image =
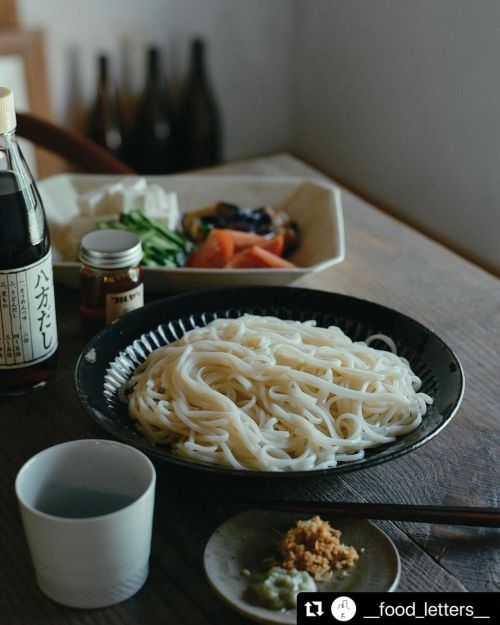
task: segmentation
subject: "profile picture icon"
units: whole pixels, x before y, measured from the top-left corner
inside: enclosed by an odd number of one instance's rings
[[[335,620],[343,622],[351,620],[355,616],[356,612],[356,605],[353,599],[349,597],[344,596],[340,596],[335,599],[332,603],[331,608],[331,613]]]

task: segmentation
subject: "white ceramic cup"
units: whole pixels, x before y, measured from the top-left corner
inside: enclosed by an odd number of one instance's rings
[[[43,592],[58,603],[77,608],[100,608],[120,602],[130,597],[142,587],[148,575],[156,476],[154,466],[143,453],[129,446],[113,441],[88,439],[64,443],[44,450],[28,460],[18,473],[15,485],[23,522],[39,586]]]

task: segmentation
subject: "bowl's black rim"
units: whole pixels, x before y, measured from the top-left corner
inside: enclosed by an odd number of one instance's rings
[[[457,368],[459,382],[458,393],[447,415],[441,415],[442,419],[435,429],[422,438],[406,446],[379,455],[375,455],[351,462],[344,462],[330,468],[305,471],[285,471],[281,472],[252,470],[244,470],[186,460],[166,451],[158,451],[145,438],[131,439],[120,434],[103,416],[99,409],[92,406],[82,386],[79,374],[85,356],[89,350],[96,347],[107,334],[110,326],[106,327],[93,337],[81,352],[77,360],[75,370],[75,384],[77,395],[84,409],[90,417],[115,438],[139,449],[153,459],[175,465],[181,468],[229,477],[286,479],[301,478],[329,477],[370,468],[401,457],[419,448],[431,440],[447,426],[456,414],[463,399],[465,379],[463,367],[453,350],[433,331],[418,321],[396,310],[371,301],[334,292],[286,286],[249,286],[247,287],[234,287],[187,292],[150,302],[140,309],[131,312],[116,321],[112,326],[118,328],[125,323],[129,325],[131,317],[143,315],[144,309],[150,309],[191,297],[202,298],[232,293],[269,291],[287,293],[293,292],[325,297],[331,296],[348,301],[359,306],[366,305],[375,307],[385,313],[413,324],[435,339],[447,353],[450,360]],[[379,448],[387,450],[386,445]]]

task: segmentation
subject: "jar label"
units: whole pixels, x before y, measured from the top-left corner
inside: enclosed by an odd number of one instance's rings
[[[144,286],[142,283],[130,290],[122,292],[110,293],[106,294],[106,323],[111,323],[119,317],[126,313],[136,309],[142,307],[144,303]]]
[[[0,369],[20,368],[33,365],[46,359],[56,351],[58,345],[51,254],[50,250],[44,258],[28,266],[16,269],[0,271]]]

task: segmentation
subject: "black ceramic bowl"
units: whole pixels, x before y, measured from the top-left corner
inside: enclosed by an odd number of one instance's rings
[[[163,460],[177,465],[224,475],[283,478],[330,475],[350,472],[376,465],[401,456],[417,448],[440,432],[453,417],[462,399],[464,383],[461,365],[452,351],[437,335],[416,321],[398,312],[374,303],[339,294],[289,287],[248,287],[188,293],[157,301],[128,314],[96,335],[82,352],[76,365],[76,388],[84,408],[102,427],[118,439],[140,449],[155,459]],[[337,325],[354,340],[363,340],[374,333],[385,333],[395,340],[399,355],[407,358],[413,370],[422,380],[422,390],[435,400],[417,429],[389,444],[367,450],[363,459],[339,464],[333,468],[309,471],[275,472],[243,470],[192,462],[175,456],[167,447],[156,446],[137,432],[125,406],[117,398],[117,388],[128,380],[137,366],[145,360],[151,351],[181,337],[187,331],[196,326],[203,326],[218,317],[235,318],[245,313],[250,313],[303,321],[314,318],[320,326]],[[371,346],[386,349],[385,345],[374,342]]]

